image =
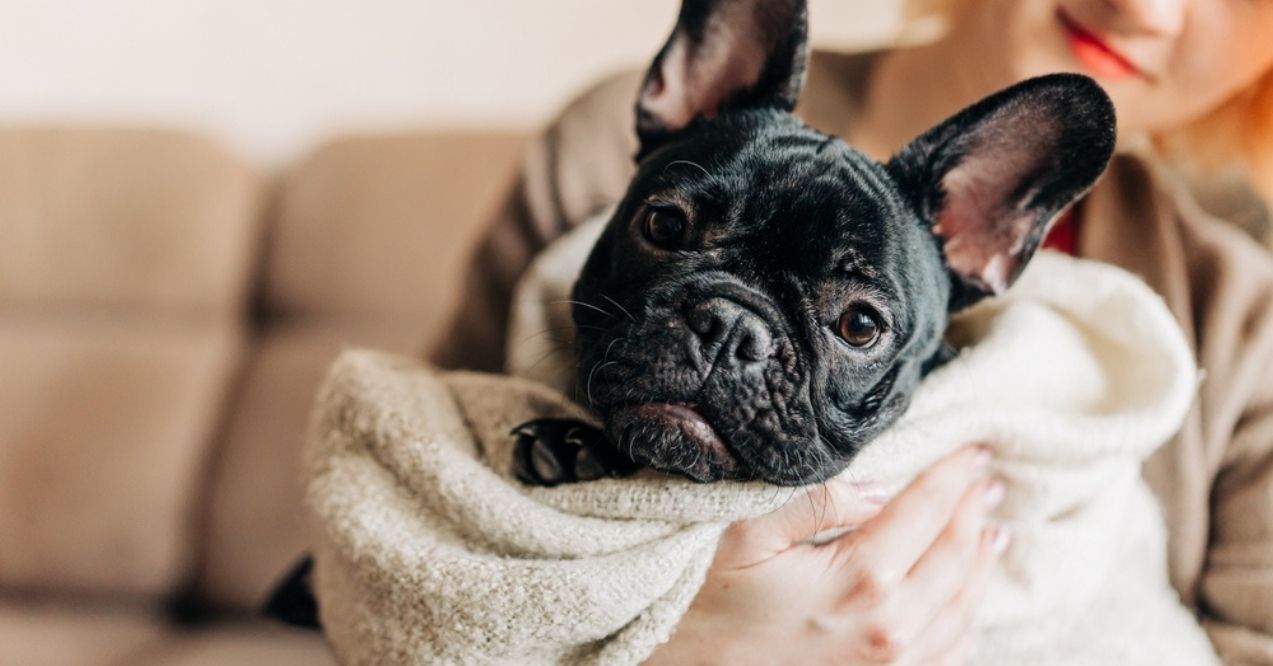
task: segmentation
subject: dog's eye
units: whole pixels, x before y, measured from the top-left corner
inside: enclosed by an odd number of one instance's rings
[[[678,212],[663,208],[652,208],[646,214],[644,226],[644,233],[649,240],[658,247],[671,248],[680,244],[685,233],[687,225],[685,220]]]
[[[855,304],[841,315],[838,324],[838,332],[842,339],[852,346],[860,348],[867,348],[876,343],[880,337],[882,328],[878,314],[868,306],[861,304]]]

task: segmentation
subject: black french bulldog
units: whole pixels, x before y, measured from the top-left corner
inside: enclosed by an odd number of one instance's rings
[[[578,329],[579,388],[605,427],[603,431],[577,421],[537,420],[518,427],[514,471],[525,484],[546,485],[624,475],[644,465],[702,482],[741,478],[791,486],[819,482],[842,472],[858,450],[901,416],[922,377],[952,354],[941,342],[950,314],[1009,288],[1038,248],[1053,218],[1091,187],[1107,165],[1116,141],[1112,103],[1096,83],[1079,75],[1054,75],[1029,80],[987,98],[926,132],[884,165],[836,139],[813,130],[792,115],[807,60],[806,5],[802,0],[684,0],[677,26],[650,68],[637,102],[638,172],[574,285],[572,315]]]
[[[579,385],[605,430],[570,420],[535,420],[516,429],[515,474],[527,484],[547,485],[625,475],[644,465],[700,481],[749,479],[800,486],[833,477],[877,434],[900,417],[921,378],[952,355],[941,341],[950,314],[1009,287],[1032,257],[1053,219],[1097,181],[1116,142],[1114,111],[1105,93],[1090,78],[1059,74],[1027,81],[981,101],[928,131],[883,165],[792,116],[808,60],[806,6],[804,0],[684,0],[677,26],[650,68],[637,102],[638,172],[574,285],[572,314],[579,330],[601,334],[578,337]],[[313,560],[305,559],[268,600],[266,613],[291,624],[318,627],[317,607],[308,581]]]

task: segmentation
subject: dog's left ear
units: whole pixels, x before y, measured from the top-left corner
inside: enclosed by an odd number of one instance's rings
[[[886,167],[940,241],[955,284],[949,308],[956,311],[986,296],[1002,293],[1015,281],[1046,235],[1052,221],[1096,182],[1108,163],[1115,145],[1116,123],[1112,102],[1096,82],[1081,75],[1057,74],[1027,80],[979,102],[925,133],[896,155]]]
[[[685,127],[698,117],[711,118],[728,109],[754,107],[793,109],[803,83],[807,57],[807,12],[805,0],[684,0],[674,32],[651,64],[637,101],[637,130],[643,155],[669,134]]]

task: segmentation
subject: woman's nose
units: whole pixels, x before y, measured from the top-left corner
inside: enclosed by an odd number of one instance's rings
[[[1176,35],[1182,30],[1187,8],[1192,0],[1102,0],[1117,14],[1119,26],[1128,33],[1145,33],[1166,36]]]

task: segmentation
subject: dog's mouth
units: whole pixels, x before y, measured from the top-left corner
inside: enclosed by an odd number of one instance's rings
[[[739,459],[709,421],[700,412],[694,403],[655,402],[618,406],[609,412],[608,425],[620,446],[639,462],[656,469],[683,474],[697,481],[713,481],[736,476],[740,466]]]

